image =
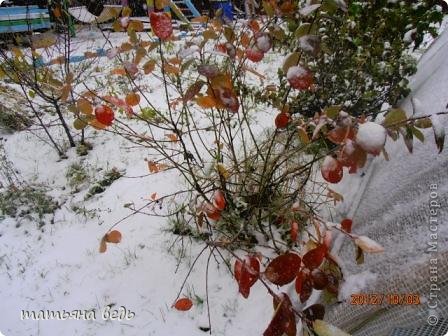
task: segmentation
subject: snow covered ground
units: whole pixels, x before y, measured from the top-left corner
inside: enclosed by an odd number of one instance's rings
[[[34,223],[20,223],[10,218],[3,220],[0,227],[0,330],[5,336],[45,335],[109,335],[158,335],[205,335],[204,329],[209,325],[206,305],[205,270],[208,254],[204,253],[198,261],[183,293],[194,299],[194,306],[189,312],[179,312],[170,308],[189,267],[200,250],[195,244],[189,245],[185,262],[178,268],[176,259],[183,247],[173,243],[173,236],[165,231],[166,219],[135,215],[120,224],[119,229],[124,236],[121,244],[108,246],[107,254],[98,254],[99,240],[109,227],[132,212],[123,205],[133,202],[137,208],[143,205],[154,191],[160,196],[178,189],[182,182],[175,173],[162,173],[141,179],[133,177],[147,174],[146,150],[129,146],[128,141],[106,133],[89,132],[89,139],[95,146],[86,159],[81,159],[70,149],[68,159],[60,161],[52,149],[27,132],[4,135],[6,152],[24,180],[50,185],[51,195],[60,202],[61,208],[56,212],[53,224],[48,223],[39,230]],[[418,237],[427,236],[427,229],[414,220],[418,209],[427,207],[427,184],[434,180],[440,183],[440,198],[446,201],[447,151],[438,156],[431,136],[428,131],[426,145],[416,145],[414,156],[407,154],[403,144],[387,142],[391,161],[380,165],[375,161],[365,180],[369,177],[377,182],[366,186],[364,197],[355,213],[356,230],[380,242],[388,249],[394,249],[394,253],[370,256],[365,266],[346,267],[353,276],[349,278],[351,288],[360,291],[369,282],[398,268],[422,259],[422,247],[414,244]],[[212,261],[208,288],[211,311],[211,323],[214,335],[261,335],[272,315],[272,307],[266,303],[265,290],[262,286],[253,286],[250,298],[244,301],[238,293],[237,285],[223,264],[217,267]],[[448,34],[444,33],[423,57],[413,83],[414,93],[429,110],[444,110],[448,97],[441,84],[448,81]],[[99,178],[108,168],[115,167],[125,171],[125,176],[117,180],[103,193],[83,202],[86,190],[73,195],[66,185],[65,173],[70,165],[81,161],[87,168],[92,177]],[[62,311],[95,310],[95,320],[21,320],[21,311]],[[81,34],[74,42],[80,54],[87,48],[101,48],[105,46],[98,32],[92,31]],[[355,211],[350,208],[356,202],[356,189],[362,180],[359,176],[341,186],[347,203],[341,209],[346,214]],[[109,307],[123,312],[123,307],[136,315],[130,319],[104,319],[102,313],[108,311]],[[446,226],[441,228],[440,246],[446,246]],[[161,86],[152,86],[153,97],[161,97]],[[111,42],[120,43],[126,34],[115,34]],[[83,208],[85,214],[73,211],[74,205]],[[275,74],[276,64],[271,64],[271,73]],[[404,101],[404,107],[409,111],[409,101]],[[384,190],[391,190],[388,197],[384,197]],[[447,218],[446,207],[440,218]]]

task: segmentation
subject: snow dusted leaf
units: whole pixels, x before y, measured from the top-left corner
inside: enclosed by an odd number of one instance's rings
[[[290,299],[286,293],[281,293],[276,297],[274,297],[274,309],[275,313],[269,325],[265,331],[264,330],[263,336],[282,336],[286,334],[288,336],[296,336],[297,334],[295,316]]]
[[[193,305],[192,301],[188,298],[182,298],[178,300],[177,300],[175,304],[174,303],[174,308],[180,311],[187,311],[191,309]]]
[[[360,125],[358,131],[356,135],[355,142],[364,150],[369,153],[374,155],[378,155],[385,146],[387,133],[385,128],[377,123],[371,122],[367,122]]]
[[[309,5],[304,7],[299,10],[299,13],[304,16],[309,16],[311,14],[321,6],[321,4],[312,4],[314,5]]]
[[[284,73],[287,74],[288,70],[293,66],[296,66],[298,63],[300,58],[300,54],[298,52],[294,52],[289,54],[288,54],[284,60],[282,67]]]
[[[314,321],[313,325],[313,329],[315,333],[319,336],[350,336],[350,335],[338,328],[322,320],[318,319]]]
[[[324,318],[325,312],[325,307],[321,304],[314,304],[303,310],[303,312],[304,316],[310,321],[321,320]]]
[[[319,267],[323,261],[325,257],[325,255],[327,251],[327,247],[324,245],[319,245],[319,246],[307,252],[303,257],[303,262],[308,269],[312,270]]]
[[[113,230],[105,235],[105,238],[106,242],[111,243],[120,243],[122,238],[122,236],[120,232],[116,230]]]
[[[384,248],[379,244],[366,236],[359,236],[354,240],[355,244],[361,248],[364,252],[371,253],[379,253],[384,251]]]
[[[405,111],[399,108],[393,108],[395,109],[390,109],[386,116],[384,120],[384,127],[396,127],[400,126],[400,124],[407,120],[407,117]]]
[[[299,90],[305,90],[309,89],[314,82],[313,75],[309,70],[301,66],[294,65],[289,68],[286,74],[287,79],[292,88]]]
[[[343,176],[343,167],[340,162],[336,159],[329,155],[327,155],[324,159],[324,160],[321,166],[321,173],[323,177],[327,182],[332,183],[337,183],[341,181]]]
[[[432,126],[437,147],[439,149],[439,153],[441,153],[443,149],[444,145],[445,137],[445,130],[443,125],[438,114],[433,114],[431,117]]]
[[[319,53],[320,49],[320,37],[317,35],[305,35],[299,38],[299,44],[301,49],[306,52],[310,54],[315,56]]]
[[[281,286],[285,285],[291,282],[295,279],[300,268],[301,262],[300,256],[294,253],[289,252],[279,256],[272,260],[267,267],[264,274],[268,280],[274,284]]]

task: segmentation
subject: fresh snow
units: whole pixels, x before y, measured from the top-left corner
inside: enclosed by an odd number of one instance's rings
[[[379,153],[385,145],[387,133],[384,127],[374,122],[365,122],[359,126],[355,141],[360,147],[369,153],[374,154],[379,154]]]

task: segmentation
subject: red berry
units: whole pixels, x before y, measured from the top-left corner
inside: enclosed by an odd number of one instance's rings
[[[114,119],[114,113],[112,109],[108,106],[106,105],[102,105],[95,108],[95,115],[97,120],[102,124],[108,126],[112,125],[112,123]]]
[[[308,70],[300,66],[293,66],[288,69],[287,76],[288,81],[293,88],[300,90],[305,90],[310,88],[310,87],[313,83],[313,77],[312,73]]]
[[[286,128],[290,121],[290,117],[288,113],[282,112],[278,114],[275,119],[275,124],[277,128]]]
[[[166,40],[167,39],[171,36],[173,29],[172,25],[171,18],[168,13],[162,12],[151,12],[150,16],[150,20],[152,31],[153,29],[154,34],[162,40]]]
[[[247,58],[253,62],[259,62],[263,59],[264,55],[264,53],[258,49],[256,48],[249,48],[247,49],[246,50],[246,54]]]

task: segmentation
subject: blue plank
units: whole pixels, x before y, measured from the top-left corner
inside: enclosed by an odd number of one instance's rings
[[[50,29],[51,25],[48,21],[47,23],[37,24],[32,24],[30,28],[28,25],[3,26],[0,26],[0,33],[11,33],[26,32],[30,30],[31,27],[31,30],[46,29]]]
[[[13,15],[30,13],[31,14],[41,14],[48,15],[48,10],[49,9],[45,8],[42,9],[37,6],[15,6],[11,7],[0,7],[0,16],[5,15]]]

